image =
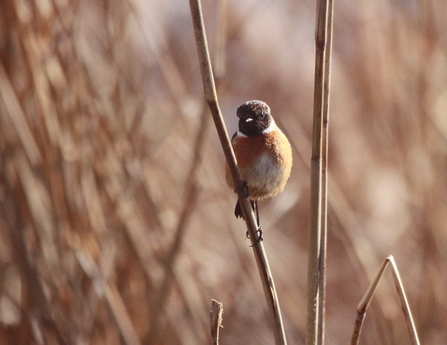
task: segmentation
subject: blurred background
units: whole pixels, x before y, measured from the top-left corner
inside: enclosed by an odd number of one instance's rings
[[[209,312],[212,297],[224,304],[221,344],[273,344],[260,280],[242,221],[233,217],[236,196],[226,185],[223,172],[224,158],[203,96],[188,2],[153,0],[3,0],[0,15],[0,344],[209,344]],[[349,344],[358,304],[385,257],[394,254],[423,345],[447,344],[447,230],[447,9],[443,1],[415,0],[339,1],[335,1],[329,152],[329,216],[326,344]],[[277,288],[289,344],[305,344],[306,287],[311,137],[313,104],[315,1],[229,0],[203,1],[204,17],[217,80],[220,103],[231,136],[237,127],[236,108],[246,100],[261,99],[269,104],[277,122],[292,142],[294,158],[292,175],[285,191],[270,201],[260,202],[266,249]],[[360,344],[405,344],[409,342],[390,272],[386,273],[367,314]]]

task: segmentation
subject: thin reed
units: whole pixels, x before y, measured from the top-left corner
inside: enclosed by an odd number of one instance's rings
[[[329,0],[319,0],[317,4],[317,12],[315,42],[316,53],[315,68],[313,125],[310,179],[310,215],[307,282],[308,286],[307,295],[307,322],[306,345],[323,345],[325,341],[325,320],[326,286],[327,275],[326,270],[327,244],[328,231],[327,227],[328,183],[328,142],[330,86],[332,41],[333,29],[333,2]]]
[[[287,343],[280,307],[273,276],[270,269],[266,253],[263,244],[259,241],[257,232],[259,224],[256,222],[254,213],[249,201],[249,195],[239,170],[235,156],[219,105],[209,52],[208,48],[208,44],[200,0],[190,0],[190,8],[194,31],[200,69],[204,91],[204,97],[210,109],[225,157],[229,167],[243,213],[248,233],[260,276],[269,312],[269,318],[276,345],[286,345]]]
[[[374,280],[371,284],[357,307],[357,316],[355,322],[354,330],[351,339],[351,345],[357,345],[360,339],[361,331],[365,318],[367,310],[373,298],[379,284],[383,278],[384,273],[387,267],[392,267],[390,268],[393,278],[395,287],[400,304],[402,313],[409,336],[410,345],[419,345],[420,343],[410,307],[406,296],[404,286],[401,279],[397,265],[393,257],[390,254],[383,262]]]

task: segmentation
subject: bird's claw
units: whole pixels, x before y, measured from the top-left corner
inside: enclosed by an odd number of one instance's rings
[[[249,197],[249,193],[247,181],[242,181],[243,184],[242,189],[238,194],[239,197],[242,198],[247,198]]]
[[[254,244],[249,247],[253,247],[255,246],[259,243],[264,240],[263,237],[263,232],[261,227],[260,226],[256,232],[258,235],[258,236]],[[249,233],[247,230],[246,234],[246,238],[250,238]]]

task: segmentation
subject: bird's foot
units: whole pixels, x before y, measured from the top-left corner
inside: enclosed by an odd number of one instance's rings
[[[262,227],[259,227],[257,231],[256,232],[258,235],[256,240],[254,244],[249,247],[253,247],[265,239],[263,239],[263,234]],[[247,230],[246,234],[246,238],[250,238],[249,233]]]
[[[242,185],[243,184],[241,192],[237,195],[242,198],[247,198],[249,197],[249,193],[247,181],[242,181]]]

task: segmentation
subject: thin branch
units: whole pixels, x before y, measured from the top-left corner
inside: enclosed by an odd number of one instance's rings
[[[328,193],[327,188],[328,176],[327,172],[328,158],[328,135],[329,115],[331,63],[333,12],[333,1],[329,0],[327,6],[327,43],[324,52],[325,56],[324,65],[325,80],[323,80],[323,116],[322,127],[323,131],[322,136],[322,167],[322,179],[321,218],[320,256],[319,291],[320,300],[318,314],[319,314],[318,333],[318,344],[324,344],[325,321],[326,287],[326,265],[327,231],[327,197]]]
[[[351,341],[351,345],[357,345],[359,341],[360,335],[367,309],[374,295],[378,285],[389,263],[391,263],[393,277],[396,289],[399,299],[410,339],[412,345],[418,345],[420,344],[415,326],[409,305],[398,270],[397,266],[392,255],[391,255],[385,259],[375,278],[357,307],[357,315]]]
[[[370,303],[380,281],[389,262],[387,257],[382,264],[374,280],[371,284],[364,296],[357,307],[357,317],[355,323],[353,334],[351,340],[351,345],[355,345],[359,343],[358,342],[360,335],[366,311]]]
[[[308,283],[307,318],[307,330],[306,345],[324,344],[324,329],[326,266],[327,216],[327,165],[330,77],[330,70],[332,35],[332,29],[333,7],[332,0],[319,0],[317,6],[316,41],[316,53],[313,130],[311,168],[311,208],[309,238]]]
[[[245,188],[237,163],[218,103],[218,100],[211,65],[202,14],[201,5],[199,0],[190,0],[190,7],[200,67],[205,98],[209,106],[220,141],[231,173],[245,219],[246,223],[256,260],[273,325],[274,336],[276,344],[287,344],[277,296],[276,290],[262,242],[254,245],[258,238],[256,220],[248,198],[248,194]]]
[[[414,322],[409,305],[404,289],[400,276],[397,266],[393,257],[391,255],[387,258],[391,264],[394,282],[399,298],[406,325],[408,333],[409,333],[410,339],[412,345],[418,345],[420,344]]]
[[[222,326],[222,324],[223,304],[213,299],[210,314],[211,331],[212,345],[218,345],[219,343],[219,331]]]

